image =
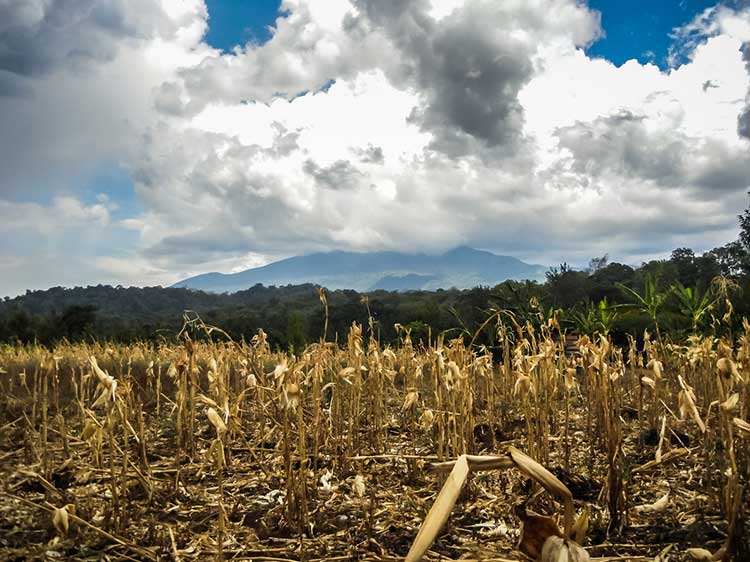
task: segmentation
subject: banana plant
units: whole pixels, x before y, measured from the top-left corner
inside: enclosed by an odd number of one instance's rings
[[[605,297],[598,304],[598,314],[599,324],[602,330],[602,334],[606,337],[612,329],[619,314],[613,309],[615,308],[609,306]]]
[[[671,289],[678,301],[680,313],[691,321],[693,332],[697,330],[698,326],[704,318],[714,307],[720,297],[713,291],[709,288],[701,295],[699,290],[684,286],[678,281]]]
[[[593,335],[597,331],[598,327],[597,309],[588,301],[586,308],[580,311],[571,311],[568,315],[568,321],[574,325],[576,330],[581,334]]]
[[[631,298],[634,302],[623,305],[639,310],[647,315],[651,320],[655,328],[657,335],[657,339],[661,342],[661,338],[658,320],[659,314],[670,292],[659,292],[657,288],[656,283],[652,275],[649,273],[646,275],[643,294],[638,293],[637,291],[619,282],[615,284],[623,293]]]
[[[607,336],[612,329],[615,321],[618,315],[608,304],[606,298],[594,306],[590,301],[583,311],[575,311],[569,314],[569,319],[580,333],[592,335],[598,333]]]

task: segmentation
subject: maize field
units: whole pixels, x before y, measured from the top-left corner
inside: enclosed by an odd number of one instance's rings
[[[231,342],[221,330],[200,324],[189,325],[172,343],[121,345],[103,343],[0,347],[0,470],[3,500],[0,509],[0,557],[4,560],[242,560],[246,561],[411,560],[748,560],[750,324],[744,322],[744,332],[720,337],[695,335],[680,343],[649,336],[620,347],[601,335],[580,335],[574,349],[565,351],[565,337],[555,318],[534,325],[499,315],[483,329],[497,331],[498,349],[488,350],[464,339],[433,338],[415,343],[403,328],[398,347],[382,346],[367,326],[352,325],[344,341],[333,343],[324,338],[297,354],[272,351],[262,330],[250,342]]]

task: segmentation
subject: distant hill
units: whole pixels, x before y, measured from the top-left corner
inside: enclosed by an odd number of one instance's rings
[[[544,280],[547,267],[529,264],[512,257],[499,255],[467,247],[459,247],[440,255],[410,254],[395,252],[381,252],[359,253],[338,251],[326,253],[318,253],[285,259],[263,266],[232,274],[208,273],[196,276],[173,284],[174,288],[187,288],[217,293],[241,291],[260,283],[266,286],[283,286],[291,284],[311,283],[333,289],[352,289],[358,291],[367,291],[381,289],[400,291],[411,290],[434,290],[440,288],[469,288],[477,286],[493,286],[506,280]]]

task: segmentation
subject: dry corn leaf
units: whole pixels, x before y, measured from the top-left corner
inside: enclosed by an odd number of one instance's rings
[[[540,464],[514,447],[510,447],[508,453],[510,457],[519,469],[525,474],[530,477],[541,485],[551,494],[563,500],[565,509],[564,512],[564,528],[565,536],[569,537],[571,532],[574,516],[573,500],[572,493],[559,479]]]
[[[513,460],[506,456],[470,455],[465,455],[467,459],[468,464],[471,471],[502,469],[512,468],[517,467]],[[457,461],[445,461],[447,462],[434,463],[430,465],[430,469],[439,472],[445,472],[453,469]]]
[[[583,544],[587,536],[587,532],[588,532],[590,515],[588,506],[586,506],[576,520],[572,528],[571,537],[576,543]]]
[[[657,448],[655,454],[655,460],[658,464],[662,462],[662,446],[664,442],[664,439],[666,427],[666,416],[661,417],[661,428],[659,434],[659,439]]]
[[[220,472],[225,467],[226,463],[224,448],[221,440],[218,438],[213,440],[210,447],[208,451],[208,456],[213,456],[217,464],[217,468]]]
[[[289,370],[287,363],[285,358],[281,363],[277,364],[272,374],[274,378],[274,380],[278,380],[286,374]]]
[[[677,449],[672,449],[663,454],[660,461],[652,460],[632,470],[633,474],[647,470],[659,465],[663,462],[684,456],[690,455],[690,450],[686,448],[679,448]]]
[[[98,428],[97,424],[91,420],[87,420],[81,435],[81,440],[85,441],[94,436]]]
[[[421,526],[419,531],[406,557],[406,562],[417,562],[421,560],[423,555],[432,544],[447,520],[462,489],[469,473],[469,466],[466,456],[462,454],[456,462],[437,498]]]
[[[689,548],[685,551],[689,558],[689,559],[694,560],[700,562],[708,562],[713,560],[713,554],[709,551],[705,549],[701,548]]]
[[[531,380],[527,375],[519,374],[515,382],[513,391],[514,397],[522,397],[535,394],[535,390]]]
[[[749,423],[744,420],[740,418],[735,417],[733,420],[734,425],[743,432],[749,434],[750,434],[750,423]]]
[[[521,522],[521,527],[519,540],[516,548],[528,556],[533,559],[539,559],[544,546],[550,537],[557,537],[562,539],[562,534],[557,525],[555,518],[553,517],[527,513],[523,505],[516,509],[516,514],[519,518]]]
[[[514,463],[522,472],[536,481],[544,487],[550,493],[560,498],[572,497],[570,490],[555,476],[539,463],[519,450],[513,447],[509,447],[509,454]]]
[[[197,400],[208,406],[210,406],[213,408],[220,409],[219,405],[212,399],[202,394],[199,394],[196,398],[198,399]]]
[[[91,366],[93,370],[100,382],[102,384],[108,387],[110,386],[112,377],[105,372],[100,368],[96,359],[93,355],[89,359]]]
[[[678,407],[680,415],[680,420],[686,420],[690,413],[688,402],[689,397],[687,397],[686,392],[682,390],[678,392]]]
[[[91,405],[91,409],[97,409],[101,406],[105,404],[108,400],[110,396],[110,392],[107,388],[103,388],[100,394],[95,401]]]
[[[566,368],[564,376],[564,385],[567,390],[571,390],[575,388],[576,384],[576,368]]]

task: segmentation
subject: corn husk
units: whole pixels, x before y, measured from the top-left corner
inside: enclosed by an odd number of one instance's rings
[[[427,430],[431,428],[434,422],[434,415],[433,411],[429,409],[425,409],[422,413],[419,419],[419,423],[423,430]]]
[[[646,368],[652,370],[654,377],[652,378],[656,381],[661,380],[663,373],[663,365],[661,361],[653,359],[647,363]]]
[[[703,422],[695,404],[695,396],[692,387],[686,384],[680,375],[678,375],[678,381],[682,389],[678,394],[678,401],[680,413],[684,420],[689,415],[694,419],[700,429],[701,433],[705,433],[706,429],[704,422]]]
[[[523,374],[519,374],[516,380],[514,385],[514,389],[513,393],[515,397],[522,397],[535,394],[535,390],[533,384],[529,376]]]
[[[729,412],[734,409],[737,405],[740,397],[738,393],[734,393],[725,400],[725,401],[720,404],[721,409],[725,412]]]
[[[207,416],[210,422],[215,428],[219,436],[223,435],[227,428],[224,422],[221,417],[214,408],[209,408],[207,412]]]
[[[416,404],[418,400],[419,396],[418,392],[412,389],[406,394],[404,402],[402,406],[402,411],[405,412],[412,409]]]
[[[589,562],[590,558],[586,550],[576,543],[556,536],[550,536],[545,542],[538,560],[541,562]]]
[[[647,504],[636,506],[634,510],[639,513],[654,513],[662,511],[668,506],[669,502],[670,493],[669,491],[657,500],[651,504]]]
[[[296,383],[288,383],[283,390],[283,403],[286,409],[292,412],[296,412],[298,406],[299,406],[301,398],[301,391],[299,387]]]
[[[655,380],[649,377],[643,376],[640,380],[642,386],[647,386],[651,388],[651,389],[655,389]]]
[[[726,379],[741,380],[736,364],[729,358],[724,357],[719,359],[718,360],[716,366],[718,372],[722,377]]]
[[[67,510],[68,506],[67,505],[60,508],[54,508],[52,521],[53,525],[60,536],[64,536],[67,534],[69,527],[69,514]]]
[[[361,498],[365,495],[366,488],[363,476],[359,474],[357,474],[354,479],[353,485],[353,489],[357,496]]]

